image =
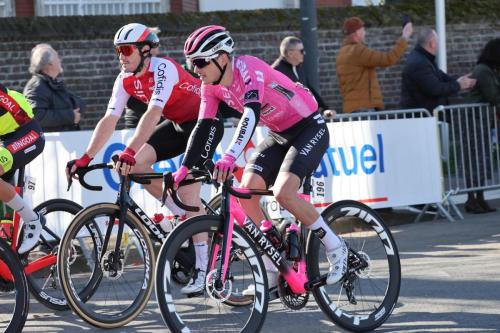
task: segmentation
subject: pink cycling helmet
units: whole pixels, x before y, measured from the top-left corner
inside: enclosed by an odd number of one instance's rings
[[[223,26],[211,25],[209,26],[205,26],[198,29],[189,36],[184,45],[184,55],[189,59],[204,58],[207,60],[212,58],[221,51],[231,54],[234,49],[234,42],[229,33]]]

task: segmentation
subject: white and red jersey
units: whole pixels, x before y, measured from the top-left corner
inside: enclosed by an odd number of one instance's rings
[[[152,57],[147,70],[144,74],[138,77],[130,73],[121,72],[117,77],[114,84],[112,95],[109,102],[106,114],[110,114],[121,116],[124,109],[130,96],[142,101],[145,103],[163,108],[163,117],[180,124],[197,118],[200,104],[200,92],[201,81],[190,74],[186,71],[176,62],[172,59],[167,57],[163,58]]]
[[[216,118],[219,102],[223,100],[226,104],[240,112],[244,111],[244,105],[254,102],[261,104],[260,117],[260,122],[275,132],[282,132],[313,113],[318,109],[317,102],[309,91],[301,85],[293,82],[283,74],[256,57],[244,55],[232,59],[233,81],[230,87],[220,85],[202,84],[201,93],[202,99],[199,118]]]

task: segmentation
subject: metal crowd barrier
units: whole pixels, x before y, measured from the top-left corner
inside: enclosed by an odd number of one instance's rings
[[[339,114],[333,119],[328,120],[334,122],[359,121],[360,120],[380,120],[403,119],[430,117],[434,116],[427,110],[422,108],[416,109],[406,109],[382,111],[343,114]],[[451,221],[455,221],[449,209],[447,209],[442,205],[448,203],[447,199],[441,202],[431,203],[426,204],[420,209],[413,206],[408,206],[408,210],[418,213],[415,222],[420,221],[424,214],[434,214],[436,219],[441,216]],[[435,210],[430,210],[431,206],[435,206]],[[458,210],[454,205],[453,210]]]
[[[459,218],[463,219],[462,215],[451,199],[450,196],[475,191],[484,191],[500,188],[500,154],[498,144],[497,111],[495,107],[488,104],[460,104],[462,105],[440,106],[434,110],[434,116],[439,119],[439,130],[441,145],[441,153],[443,169],[445,195],[443,200],[448,202]]]

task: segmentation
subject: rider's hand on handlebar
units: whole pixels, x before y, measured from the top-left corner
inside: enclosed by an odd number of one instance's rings
[[[189,170],[186,166],[182,165],[178,170],[173,173],[172,174],[172,178],[174,182],[174,188],[177,189],[180,182],[185,179],[187,175]]]
[[[67,163],[66,168],[65,170],[67,179],[69,180],[71,175],[74,179],[78,178],[73,174],[77,171],[78,168],[82,168],[87,167],[92,160],[93,159],[89,155],[85,153],[83,156],[78,159],[71,160]]]
[[[132,168],[136,163],[135,156],[136,152],[132,149],[128,147],[119,155],[119,156],[115,166],[115,168],[117,172],[123,174],[121,175],[127,176],[130,172]]]
[[[217,182],[221,183],[223,182],[231,176],[233,171],[235,167],[236,158],[230,155],[226,154],[224,154],[222,158],[218,161],[216,162],[213,174],[213,178],[217,180]]]

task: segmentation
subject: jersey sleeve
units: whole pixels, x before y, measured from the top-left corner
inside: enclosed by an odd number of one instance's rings
[[[259,70],[258,65],[253,63],[251,58],[245,58],[243,57],[236,60],[236,67],[239,71],[242,77],[244,84],[244,100],[243,98],[244,109],[243,114],[239,122],[233,137],[225,153],[236,158],[241,155],[246,145],[250,140],[256,128],[260,118],[260,110],[264,95],[264,70]]]
[[[116,79],[113,88],[112,95],[109,101],[106,113],[106,115],[114,115],[120,117],[123,111],[130,96],[124,89],[123,80],[124,78],[121,72]]]
[[[216,90],[215,86],[202,84],[201,89],[201,100],[197,123],[190,135],[182,164],[190,169],[198,161],[209,138],[211,131],[216,121],[218,123],[217,114],[220,101],[216,94]]]
[[[179,81],[179,74],[177,69],[175,65],[170,61],[166,59],[158,58],[152,58],[152,62],[151,67],[153,72],[154,82],[155,82],[152,95],[149,104],[163,108],[167,103],[172,94],[174,87]]]

